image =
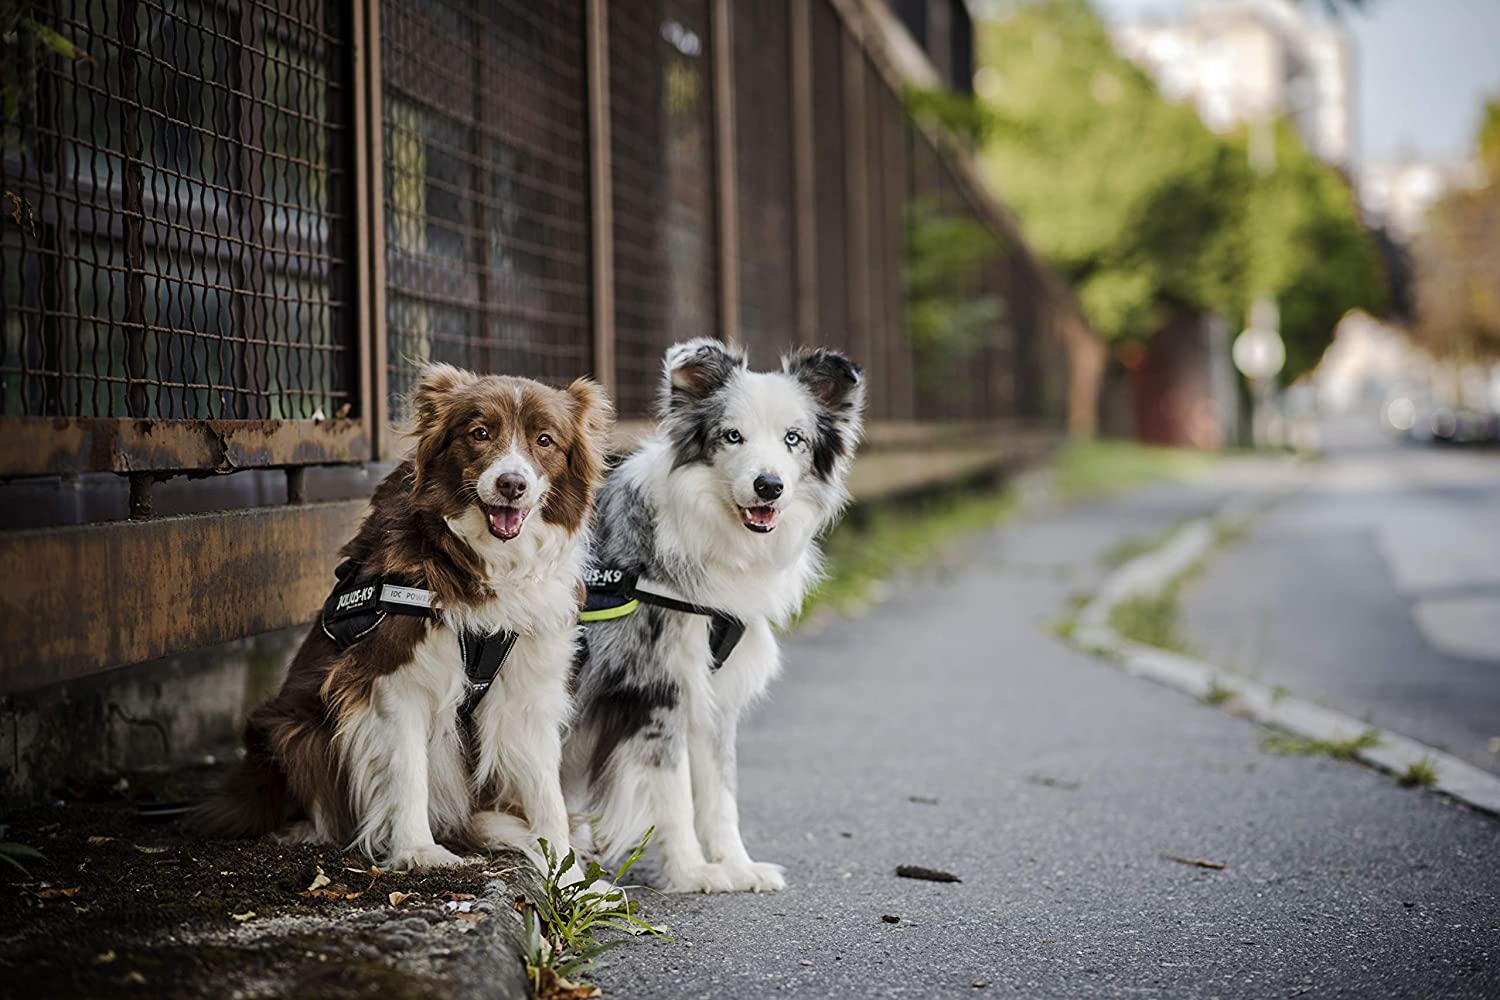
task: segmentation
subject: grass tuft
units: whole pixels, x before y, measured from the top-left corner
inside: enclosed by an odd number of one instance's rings
[[[1435,764],[1429,756],[1425,755],[1417,761],[1412,762],[1398,778],[1400,784],[1406,787],[1428,787],[1437,784],[1438,776]]]
[[[562,880],[572,871],[576,857],[573,851],[560,859],[545,838],[538,841],[548,867],[542,874],[542,897],[530,901],[523,955],[535,998],[549,1000],[600,995],[598,988],[580,980],[600,954],[643,934],[664,937],[660,930],[634,914],[636,906],[627,899],[626,890],[640,887],[618,884],[644,853],[653,831],[649,831],[617,871],[611,874],[593,860],[584,868],[583,879],[564,885]],[[622,932],[625,936],[602,942],[596,936],[601,929]],[[615,883],[612,889],[605,892],[594,891],[593,884],[602,879]]]
[[[1192,647],[1182,634],[1180,619],[1180,593],[1183,586],[1197,571],[1191,569],[1172,580],[1158,592],[1130,598],[1114,606],[1110,611],[1109,624],[1120,636],[1137,643],[1152,646],[1185,655],[1192,655]]]
[[[1232,688],[1223,684],[1215,677],[1210,680],[1209,686],[1202,697],[1202,701],[1208,705],[1217,706],[1225,704],[1231,701],[1237,696],[1237,692]]]
[[[0,860],[19,871],[24,877],[30,874],[22,859],[28,862],[46,860],[43,854],[31,846],[17,842],[2,840],[8,828],[0,824]]]
[[[1201,451],[1146,446],[1130,442],[1096,440],[1073,443],[1064,448],[1055,466],[1054,488],[1061,499],[1072,500],[1118,492],[1155,479],[1168,478],[1185,479],[1198,477],[1207,473],[1216,461],[1215,456]]]
[[[809,593],[792,627],[815,611],[827,609],[843,613],[856,611],[872,602],[880,583],[902,569],[924,563],[961,539],[995,526],[1016,511],[1016,498],[1009,489],[995,489],[938,496],[919,503],[877,506],[856,512],[836,527],[823,541],[825,576]]]
[[[1360,752],[1380,746],[1379,734],[1373,729],[1367,729],[1357,736],[1342,740],[1330,740],[1310,739],[1284,733],[1267,734],[1262,743],[1262,748],[1268,752],[1284,755],[1323,756],[1341,760],[1356,760]]]

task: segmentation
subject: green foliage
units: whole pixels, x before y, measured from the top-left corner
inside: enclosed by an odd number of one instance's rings
[[[17,842],[0,840],[0,861],[4,862],[24,875],[29,875],[29,870],[23,862],[44,861],[45,857],[33,847]],[[0,838],[3,838],[8,828],[0,825]]]
[[[842,522],[823,541],[825,576],[809,593],[796,621],[804,620],[816,610],[829,609],[839,612],[854,612],[870,602],[880,583],[902,569],[927,561],[953,544],[997,524],[1015,511],[1016,501],[1012,491],[994,489],[935,497],[923,503],[876,506]]]
[[[1233,688],[1223,684],[1216,677],[1211,679],[1210,683],[1202,698],[1205,704],[1216,706],[1220,706],[1232,701],[1238,694]]]
[[[1053,488],[1061,500],[1075,500],[1114,493],[1157,479],[1190,479],[1207,474],[1216,464],[1215,457],[1196,450],[1147,446],[1121,441],[1095,440],[1070,443],[1060,454],[1053,471]]]
[[[1429,210],[1426,227],[1414,250],[1419,315],[1416,333],[1434,354],[1463,362],[1500,356],[1500,100],[1487,102],[1477,138],[1479,156],[1487,177],[1482,187],[1451,191]]]
[[[6,126],[0,132],[0,148],[8,148],[12,135],[9,126],[16,121],[22,103],[30,98],[36,87],[35,73],[37,64],[46,53],[71,61],[87,61],[91,57],[69,39],[31,16],[32,3],[13,0],[0,0],[0,125]]]
[[[941,211],[931,199],[922,199],[912,204],[907,215],[904,279],[908,314],[908,331],[914,350],[918,381],[926,390],[940,390],[952,369],[983,346],[1003,317],[1002,299],[983,290],[984,274],[1001,254],[1001,242],[985,225],[974,219]]]
[[[1249,189],[1244,227],[1245,265],[1244,287],[1246,295],[1270,294],[1280,306],[1280,329],[1287,355],[1282,377],[1289,382],[1318,363],[1341,316],[1355,308],[1380,315],[1388,307],[1388,292],[1378,248],[1359,220],[1355,196],[1343,177],[1311,154],[1286,122],[1275,124],[1275,166],[1266,176],[1256,178]],[[1233,138],[1236,149],[1244,149],[1247,137],[1242,132]]]
[[[1134,642],[1186,655],[1193,651],[1182,634],[1180,620],[1180,595],[1182,579],[1178,578],[1155,593],[1136,596],[1125,600],[1110,609],[1109,626],[1123,637]]]
[[[598,955],[642,934],[664,937],[661,931],[634,914],[634,907],[625,894],[628,887],[618,884],[642,856],[655,828],[652,828],[613,875],[592,860],[584,869],[582,879],[564,884],[564,880],[572,872],[576,858],[574,851],[560,859],[545,838],[538,841],[548,868],[543,874],[543,891],[539,899],[531,899],[523,954],[535,996],[565,995],[577,985],[571,980],[588,972]],[[621,932],[624,936],[601,942],[596,936],[601,929]],[[614,888],[601,893],[592,888],[599,879],[614,882]]]
[[[1384,283],[1377,253],[1358,220],[1352,193],[1337,172],[1308,154],[1290,128],[1278,124],[1276,167],[1263,178],[1250,169],[1245,135],[1215,136],[1189,105],[1167,103],[1140,69],[1116,53],[1106,30],[1083,0],[1037,0],[980,26],[979,56],[988,80],[981,163],[993,186],[1017,212],[1028,235],[1074,285],[1090,323],[1106,340],[1152,337],[1176,312],[1216,312],[1237,325],[1255,296],[1268,293],[1280,302],[1290,378],[1316,362],[1344,311],[1357,307],[1378,311],[1384,306]]]
[[[1435,764],[1429,756],[1425,755],[1418,760],[1411,763],[1398,777],[1399,783],[1406,787],[1429,787],[1435,785],[1438,780],[1438,776]]]
[[[1342,760],[1356,760],[1361,752],[1378,747],[1381,743],[1377,731],[1369,729],[1354,737],[1341,740],[1310,739],[1283,733],[1268,734],[1262,741],[1262,748],[1268,752],[1284,755],[1315,756],[1325,756]]]

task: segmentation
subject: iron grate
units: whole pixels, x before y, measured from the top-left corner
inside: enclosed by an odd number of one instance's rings
[[[22,31],[7,43],[22,100],[0,143],[0,186],[8,199],[0,223],[0,412],[6,415],[188,419],[301,419],[347,415],[355,405],[350,218],[348,15],[345,4],[316,0],[201,2],[188,0],[59,0],[33,15],[76,44],[88,58],[69,62]]]
[[[400,417],[415,373],[427,361],[444,361],[473,369],[563,382],[586,372],[591,358],[588,211],[588,161],[583,4],[576,2],[491,3],[486,0],[432,0],[419,4],[385,0],[381,6],[382,83],[389,388],[391,413]]]

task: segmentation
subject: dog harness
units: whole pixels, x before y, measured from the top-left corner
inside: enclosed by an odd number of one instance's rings
[[[387,577],[361,575],[359,563],[351,559],[340,564],[335,571],[338,581],[322,607],[321,628],[340,650],[349,648],[369,635],[391,614],[441,620],[441,607],[432,591],[408,585]],[[488,634],[473,630],[457,630],[458,644],[468,683],[465,698],[459,709],[461,719],[470,717],[493,683],[519,638],[512,632]]]
[[[679,612],[710,618],[709,644],[711,656],[710,670],[715,672],[723,665],[744,634],[746,627],[740,619],[723,611],[696,604],[674,595],[667,585],[644,578],[638,572],[616,567],[600,567],[590,571],[586,578],[587,600],[579,619],[586,624],[614,620],[634,614],[643,603]]]

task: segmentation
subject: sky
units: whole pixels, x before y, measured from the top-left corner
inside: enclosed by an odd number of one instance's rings
[[[1347,10],[1340,17],[1354,36],[1357,83],[1356,143],[1360,162],[1386,161],[1410,155],[1426,159],[1458,159],[1470,155],[1484,97],[1500,98],[1500,0],[1365,0],[1365,10]],[[1091,0],[1104,17],[1175,13],[1187,8],[1196,0]]]

